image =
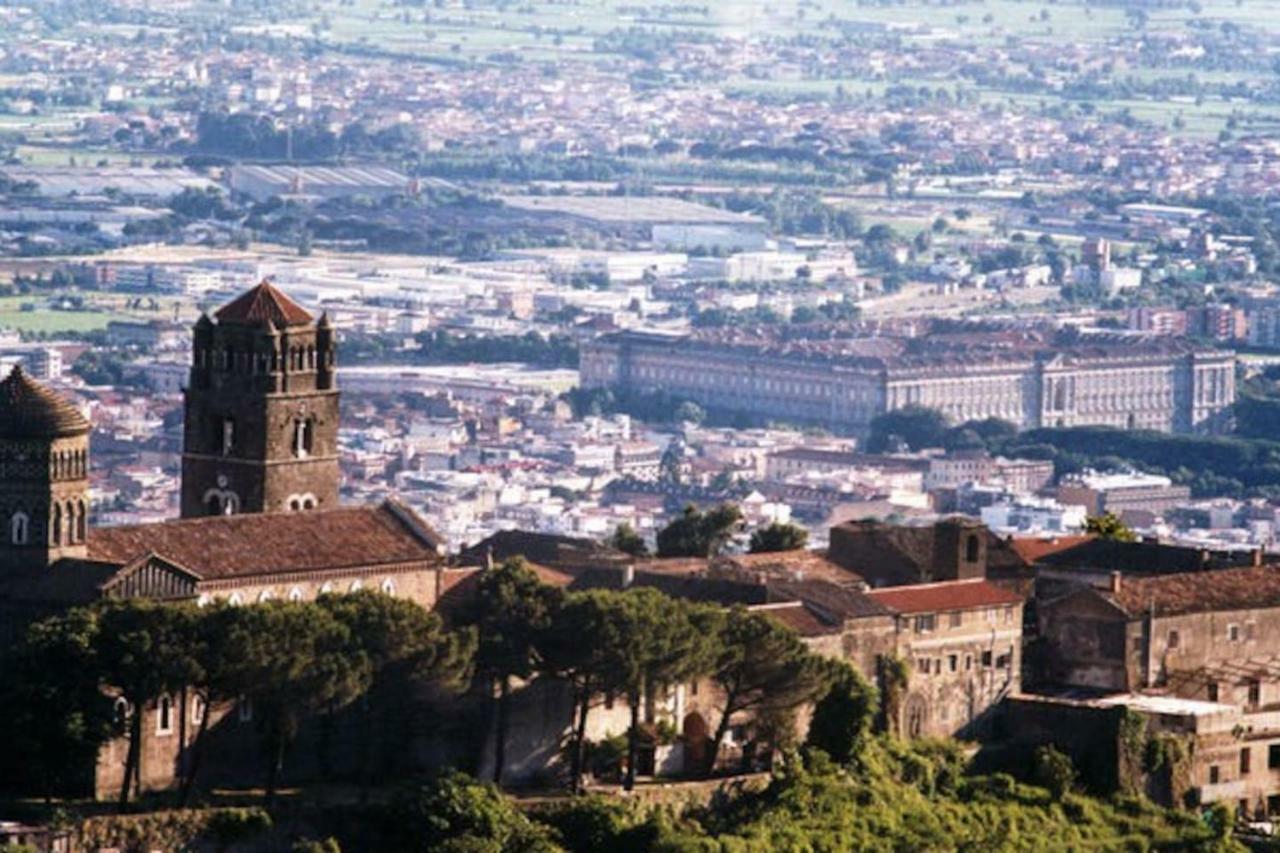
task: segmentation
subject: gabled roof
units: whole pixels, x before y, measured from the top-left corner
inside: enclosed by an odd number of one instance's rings
[[[1133,618],[1152,611],[1158,616],[1203,612],[1280,607],[1280,566],[1266,566],[1176,573],[1146,577],[1123,577],[1118,592],[1107,591],[1099,593]]]
[[[439,560],[439,538],[409,510],[387,501],[377,507],[345,508],[314,512],[236,515],[174,520],[151,524],[95,528],[89,538],[90,559],[124,566],[152,553],[205,581],[291,572],[318,572],[381,565]]]
[[[72,403],[32,378],[18,364],[0,384],[0,437],[13,439],[52,438],[86,434],[91,429],[89,422]]]
[[[311,324],[313,316],[272,284],[265,280],[214,312],[219,323],[235,323],[255,325],[271,325],[279,328]]]
[[[888,609],[902,614],[951,611],[958,610],[1019,604],[1024,602],[1023,596],[1006,588],[982,579],[969,579],[869,590],[867,596]]]
[[[1122,571],[1126,574],[1142,574],[1155,575],[1178,572],[1193,572],[1210,568],[1221,568],[1251,563],[1254,558],[1252,552],[1212,552],[1197,548],[1142,541],[1128,542],[1089,537],[1070,545],[1044,554],[1034,560],[1039,567],[1063,570],[1096,571]]]

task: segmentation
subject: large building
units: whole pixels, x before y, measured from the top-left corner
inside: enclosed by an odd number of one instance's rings
[[[759,420],[812,423],[855,434],[865,433],[875,416],[911,405],[938,409],[955,422],[992,417],[1007,420],[1022,428],[1104,425],[1182,433],[1219,433],[1228,430],[1235,396],[1234,353],[1203,348],[1175,339],[1100,335],[1081,338],[1043,332],[977,330],[917,337],[824,338],[750,337],[733,332],[715,337],[696,335],[681,336],[629,331],[606,335],[584,345],[580,364],[583,387],[660,393],[694,401],[711,410],[742,415]]]
[[[90,423],[76,407],[16,367],[0,384],[0,638],[8,639],[33,619],[77,605],[122,598],[243,604],[270,600],[311,601],[321,594],[376,590],[432,607],[459,574],[444,567],[441,540],[417,515],[394,501],[368,507],[338,507],[337,401],[333,331],[265,282],[198,324],[189,385],[183,466],[183,518],[152,524],[94,528],[88,524]],[[185,759],[190,729],[165,723],[194,714],[185,691],[142,710],[148,719],[139,777],[144,788],[168,787]],[[122,782],[119,744],[111,744],[99,758],[92,788],[100,796],[118,789]]]

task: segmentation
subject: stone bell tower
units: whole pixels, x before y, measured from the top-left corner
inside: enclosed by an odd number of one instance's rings
[[[89,491],[88,469],[90,424],[75,406],[26,374],[19,365],[0,384],[0,568],[32,571],[42,569],[63,558],[84,558],[87,554]]]
[[[185,396],[185,411],[181,509],[183,518],[251,512],[264,513],[336,508],[340,478],[337,442],[339,411],[334,330],[326,314],[317,323],[308,312],[271,284],[264,281],[195,325],[192,368]]]

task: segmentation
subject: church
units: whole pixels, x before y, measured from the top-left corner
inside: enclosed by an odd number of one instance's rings
[[[375,589],[433,607],[446,582],[442,541],[423,519],[394,499],[368,507],[339,507],[339,399],[335,331],[326,314],[317,319],[273,285],[265,281],[196,323],[185,407],[180,518],[151,524],[97,528],[89,526],[89,423],[76,407],[16,367],[0,384],[0,633],[10,637],[36,617],[100,599],[138,597],[238,604],[276,599],[309,600],[321,594]]]

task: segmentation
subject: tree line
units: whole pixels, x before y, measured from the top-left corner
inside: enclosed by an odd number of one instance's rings
[[[837,690],[852,697],[865,716],[849,723],[859,730],[869,722],[875,706],[875,691],[846,664],[813,654],[791,630],[766,616],[739,608],[728,609],[672,598],[653,588],[567,592],[544,584],[518,559],[482,573],[470,605],[459,621],[477,630],[476,672],[492,700],[494,725],[493,779],[500,780],[504,771],[512,692],[518,683],[541,677],[557,680],[570,688],[573,709],[567,750],[570,788],[579,790],[588,757],[587,729],[592,711],[619,698],[628,708],[623,785],[634,786],[645,703],[680,685],[705,680],[717,688],[717,717],[700,773],[710,774],[735,714],[756,717],[759,733],[794,731],[794,716],[805,704],[822,701]]]
[[[310,603],[268,602],[245,607],[161,603],[144,600],[108,601],[74,609],[36,623],[0,657],[0,715],[7,731],[24,733],[12,742],[6,758],[48,797],[74,788],[84,767],[93,765],[105,742],[122,736],[128,742],[119,802],[122,810],[141,789],[139,774],[144,710],[169,702],[169,713],[177,714],[174,698],[185,691],[202,709],[181,788],[182,802],[190,800],[204,756],[213,710],[235,702],[252,708],[268,801],[273,799],[288,753],[306,719],[321,713],[332,714],[356,704],[367,734],[377,735],[381,721],[415,684],[429,683],[455,691],[465,686],[475,645],[470,631],[447,631],[439,616],[407,601],[372,592],[323,597]],[[363,738],[361,763],[367,770],[377,737]]]
[[[182,803],[191,801],[210,740],[213,712],[239,704],[251,707],[267,801],[272,802],[290,753],[307,721],[346,711],[358,727],[357,776],[363,790],[370,785],[383,738],[422,687],[458,697],[469,688],[493,713],[495,779],[503,774],[513,692],[524,682],[546,678],[569,688],[574,708],[567,758],[571,788],[578,789],[588,753],[587,721],[598,706],[622,698],[631,712],[627,737],[626,785],[634,785],[643,701],[693,679],[707,679],[724,691],[713,746],[703,772],[709,772],[734,714],[757,713],[779,721],[840,685],[870,709],[875,695],[847,666],[812,655],[792,631],[762,615],[675,600],[652,588],[567,592],[543,584],[521,560],[513,560],[484,572],[449,624],[412,602],[373,592],[322,596],[314,602],[267,602],[246,606],[163,603],[135,600],[101,602],[38,621],[0,656],[0,724],[24,735],[12,742],[6,759],[33,790],[47,797],[73,789],[109,739],[122,738],[128,743],[118,804],[123,810],[141,790],[139,767],[144,733],[142,710],[168,703],[169,713],[178,714],[175,698],[184,693],[202,709],[179,786]]]

